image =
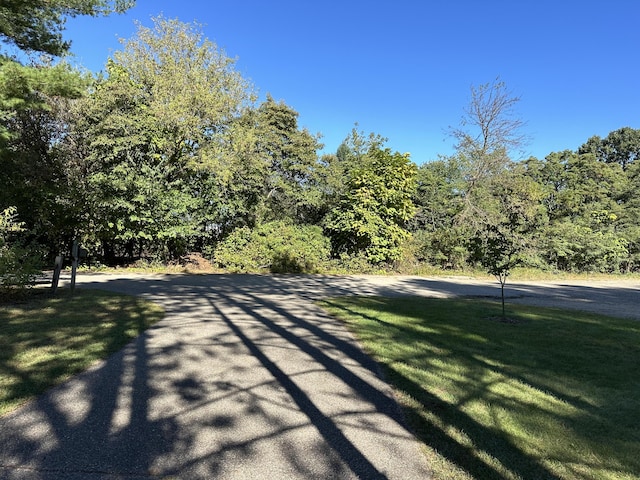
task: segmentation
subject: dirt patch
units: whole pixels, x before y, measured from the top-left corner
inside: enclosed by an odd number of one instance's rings
[[[212,271],[213,267],[209,260],[205,258],[199,253],[191,253],[181,258],[180,264],[188,271],[203,272],[207,271]]]

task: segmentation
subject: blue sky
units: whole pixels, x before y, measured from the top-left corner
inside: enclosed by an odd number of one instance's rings
[[[541,158],[554,151],[576,149],[592,135],[606,136],[610,131],[626,126],[640,129],[640,3],[636,0],[447,0],[341,1],[305,2],[289,0],[244,0],[226,1],[204,0],[140,0],[125,14],[99,18],[78,18],[67,21],[66,37],[71,40],[76,63],[99,72],[112,52],[121,48],[117,38],[128,38],[136,32],[135,19],[148,26],[155,15],[203,24],[204,34],[237,61],[237,69],[255,85],[261,99],[268,93],[299,111],[300,125],[322,135],[326,152],[333,152],[358,121],[359,129],[389,137],[388,147],[401,152],[410,152],[412,160],[418,164],[452,153],[453,142],[447,134],[447,127],[458,125],[470,96],[470,88],[500,78],[514,94],[521,97],[516,113],[527,123],[524,132],[532,139],[525,153]]]

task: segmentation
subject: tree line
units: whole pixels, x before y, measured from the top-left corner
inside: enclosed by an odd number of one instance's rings
[[[640,265],[639,131],[625,126],[603,138],[593,136],[577,149],[551,153],[543,159],[512,160],[525,142],[515,110],[518,100],[499,80],[473,88],[460,127],[450,130],[457,143],[454,154],[417,166],[408,156],[388,149],[382,136],[353,129],[334,154],[319,155],[321,138],[298,125],[298,113],[290,106],[269,96],[259,103],[253,86],[235,69],[235,61],[203,36],[200,26],[158,17],[151,28],[141,26],[108,61],[105,72],[97,76],[80,72],[47,55],[27,63],[3,53],[0,62],[0,272],[14,272],[38,258],[45,260],[60,252],[67,252],[77,238],[93,257],[108,264],[143,258],[177,262],[195,251],[221,267],[236,271],[262,270],[305,273],[330,269],[415,268],[427,264],[451,270],[486,263],[487,255],[509,267],[519,264],[564,271],[632,272]],[[28,33],[7,29],[4,6],[0,11],[0,36],[13,45],[39,54],[59,55],[67,47],[57,31],[38,37],[39,26]],[[65,14],[100,14],[126,8],[127,2],[86,1],[84,10]],[[48,11],[49,18],[58,18],[65,11]]]

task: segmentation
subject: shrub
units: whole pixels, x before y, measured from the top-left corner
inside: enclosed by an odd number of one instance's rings
[[[293,225],[283,221],[273,221],[256,226],[253,230],[246,227],[237,228],[229,237],[219,244],[214,253],[214,260],[220,267],[233,272],[250,272],[269,271],[273,273],[316,273],[326,264],[330,255],[330,244],[328,239],[323,236],[321,227],[306,225]]]
[[[463,231],[450,227],[431,232],[422,229],[413,233],[412,248],[417,261],[439,267],[442,269],[462,269],[466,264],[466,259],[468,256],[468,252],[465,242],[466,235]]]
[[[605,273],[620,272],[621,268],[629,258],[628,241],[614,231],[597,231],[587,226],[575,224],[567,221],[559,224],[548,229],[543,246],[543,254],[549,263],[560,270],[587,272],[601,272]]]
[[[16,236],[23,231],[23,224],[17,221],[16,207],[10,207],[0,212],[0,293],[6,293],[11,290],[16,290],[20,291],[33,285],[41,267],[41,257],[34,248],[28,248],[22,245],[17,241]]]

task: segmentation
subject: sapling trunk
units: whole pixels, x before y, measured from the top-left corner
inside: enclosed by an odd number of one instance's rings
[[[502,272],[500,273],[495,275],[499,282],[501,287],[501,294],[502,316],[504,320],[506,318],[505,301],[504,287],[505,287],[507,276],[508,275]]]

